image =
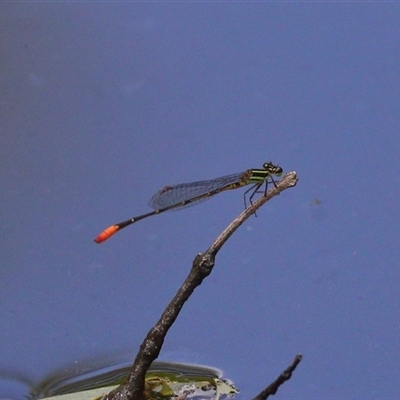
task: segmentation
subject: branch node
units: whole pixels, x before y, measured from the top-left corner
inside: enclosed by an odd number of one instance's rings
[[[194,268],[199,271],[199,272],[203,278],[209,275],[211,272],[213,268],[215,263],[215,259],[214,255],[207,251],[208,252],[197,254],[193,262],[193,268]]]

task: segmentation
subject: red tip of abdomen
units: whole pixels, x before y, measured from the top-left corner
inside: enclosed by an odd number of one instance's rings
[[[94,240],[94,242],[98,243],[102,243],[103,242],[109,238],[118,231],[119,227],[120,226],[114,225],[112,225],[99,234]]]

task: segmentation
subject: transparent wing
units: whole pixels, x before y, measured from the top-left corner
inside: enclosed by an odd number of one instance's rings
[[[155,209],[160,209],[170,207],[189,200],[191,202],[181,207],[184,208],[197,204],[210,198],[213,193],[235,183],[239,182],[243,179],[244,173],[241,173],[233,174],[210,180],[166,186],[153,195],[149,202],[149,206]]]

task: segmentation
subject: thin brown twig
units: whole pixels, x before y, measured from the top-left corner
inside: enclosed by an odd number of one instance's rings
[[[271,189],[267,192],[266,196],[262,196],[257,199],[252,205],[248,207],[230,224],[228,226],[216,239],[207,251],[209,253],[214,256],[218,253],[222,246],[229,238],[238,228],[246,220],[253,214],[261,207],[273,197],[279,194],[284,190],[291,187],[295,186],[298,180],[296,172],[292,171],[284,175],[282,179],[277,183],[275,187]]]
[[[298,354],[294,359],[287,369],[286,369],[280,374],[278,378],[267,387],[255,397],[251,400],[263,400],[267,399],[271,395],[275,395],[277,391],[280,386],[291,378],[293,372],[302,359],[302,355]]]
[[[145,391],[145,375],[151,364],[159,355],[165,337],[168,331],[178,316],[181,309],[190,296],[193,292],[211,272],[215,262],[215,257],[218,252],[231,235],[237,230],[240,225],[270,199],[286,189],[295,186],[298,179],[295,172],[289,172],[271,189],[267,192],[266,196],[262,196],[258,199],[238,216],[215,240],[207,251],[196,256],[193,262],[192,268],[189,274],[175,296],[169,304],[156,324],[148,333],[140,348],[133,365],[125,381],[118,387],[105,396],[103,400],[146,400]]]

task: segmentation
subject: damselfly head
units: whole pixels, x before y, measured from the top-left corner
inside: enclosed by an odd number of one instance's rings
[[[283,173],[283,169],[279,166],[274,165],[272,162],[266,162],[263,164],[263,168],[271,174],[278,176],[279,176]]]

